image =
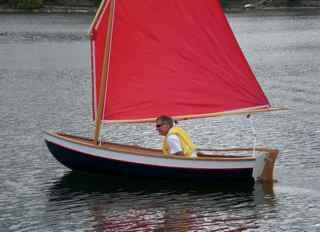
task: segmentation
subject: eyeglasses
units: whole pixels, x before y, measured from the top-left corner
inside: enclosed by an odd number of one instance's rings
[[[159,128],[165,124],[156,124],[156,128]]]

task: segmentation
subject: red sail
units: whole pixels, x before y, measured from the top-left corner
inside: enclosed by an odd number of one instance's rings
[[[269,108],[268,100],[259,85],[244,56],[232,32],[218,0],[115,0],[115,7],[109,61],[109,68],[105,98],[103,120],[112,121],[118,120],[135,121],[151,119],[163,114],[179,117],[199,117],[216,113],[252,108]],[[93,25],[91,42],[92,46],[93,81],[93,93],[97,93],[100,82],[109,12],[107,0]],[[98,100],[98,94],[94,94],[93,103],[95,113]]]

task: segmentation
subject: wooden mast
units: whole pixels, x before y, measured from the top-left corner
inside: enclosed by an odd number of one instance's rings
[[[93,19],[89,29],[89,32],[90,36],[93,30],[95,25],[96,25],[97,21],[101,14],[103,10],[104,6],[108,6],[110,4],[110,0],[102,0],[99,6],[99,7],[96,12],[94,19]],[[105,2],[107,1],[107,2],[105,5],[104,2]]]
[[[111,0],[109,1],[108,1],[105,7],[109,7],[108,26],[106,38],[106,43],[103,58],[102,75],[101,73],[100,86],[99,92],[98,107],[96,117],[96,125],[94,135],[94,143],[96,144],[98,143],[98,139],[100,135],[101,126],[104,108],[105,102],[105,95],[109,70],[109,61],[111,44],[114,15],[115,4],[115,0]]]

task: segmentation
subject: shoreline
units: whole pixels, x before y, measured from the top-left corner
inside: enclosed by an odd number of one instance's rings
[[[47,6],[46,5],[38,9],[18,9],[3,7],[0,6],[0,13],[16,14],[25,13],[29,13],[58,14],[95,14],[98,8],[96,7],[91,7],[71,6],[60,6],[56,5],[52,6],[53,5]]]
[[[14,14],[33,13],[38,14],[36,13],[43,14],[95,14],[98,8],[96,7],[92,7],[70,6],[46,5],[38,9],[17,9],[0,6],[0,14],[3,13]],[[224,8],[225,13],[245,13],[266,12],[285,12],[302,11],[315,12],[320,14],[320,7],[314,6],[309,6],[289,7],[283,6],[285,7],[266,7],[242,8],[227,8],[229,7]]]

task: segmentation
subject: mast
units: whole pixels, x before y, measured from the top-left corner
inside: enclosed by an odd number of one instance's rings
[[[112,34],[112,30],[114,17],[115,1],[116,0],[110,0],[106,3],[106,7],[110,6],[109,7],[108,28],[108,29],[106,37],[106,43],[103,58],[102,74],[100,82],[99,97],[97,113],[96,118],[96,123],[94,135],[94,143],[97,144],[100,134],[102,119],[104,108],[105,99],[106,93],[105,95],[106,89],[109,70],[109,63],[110,53]]]

